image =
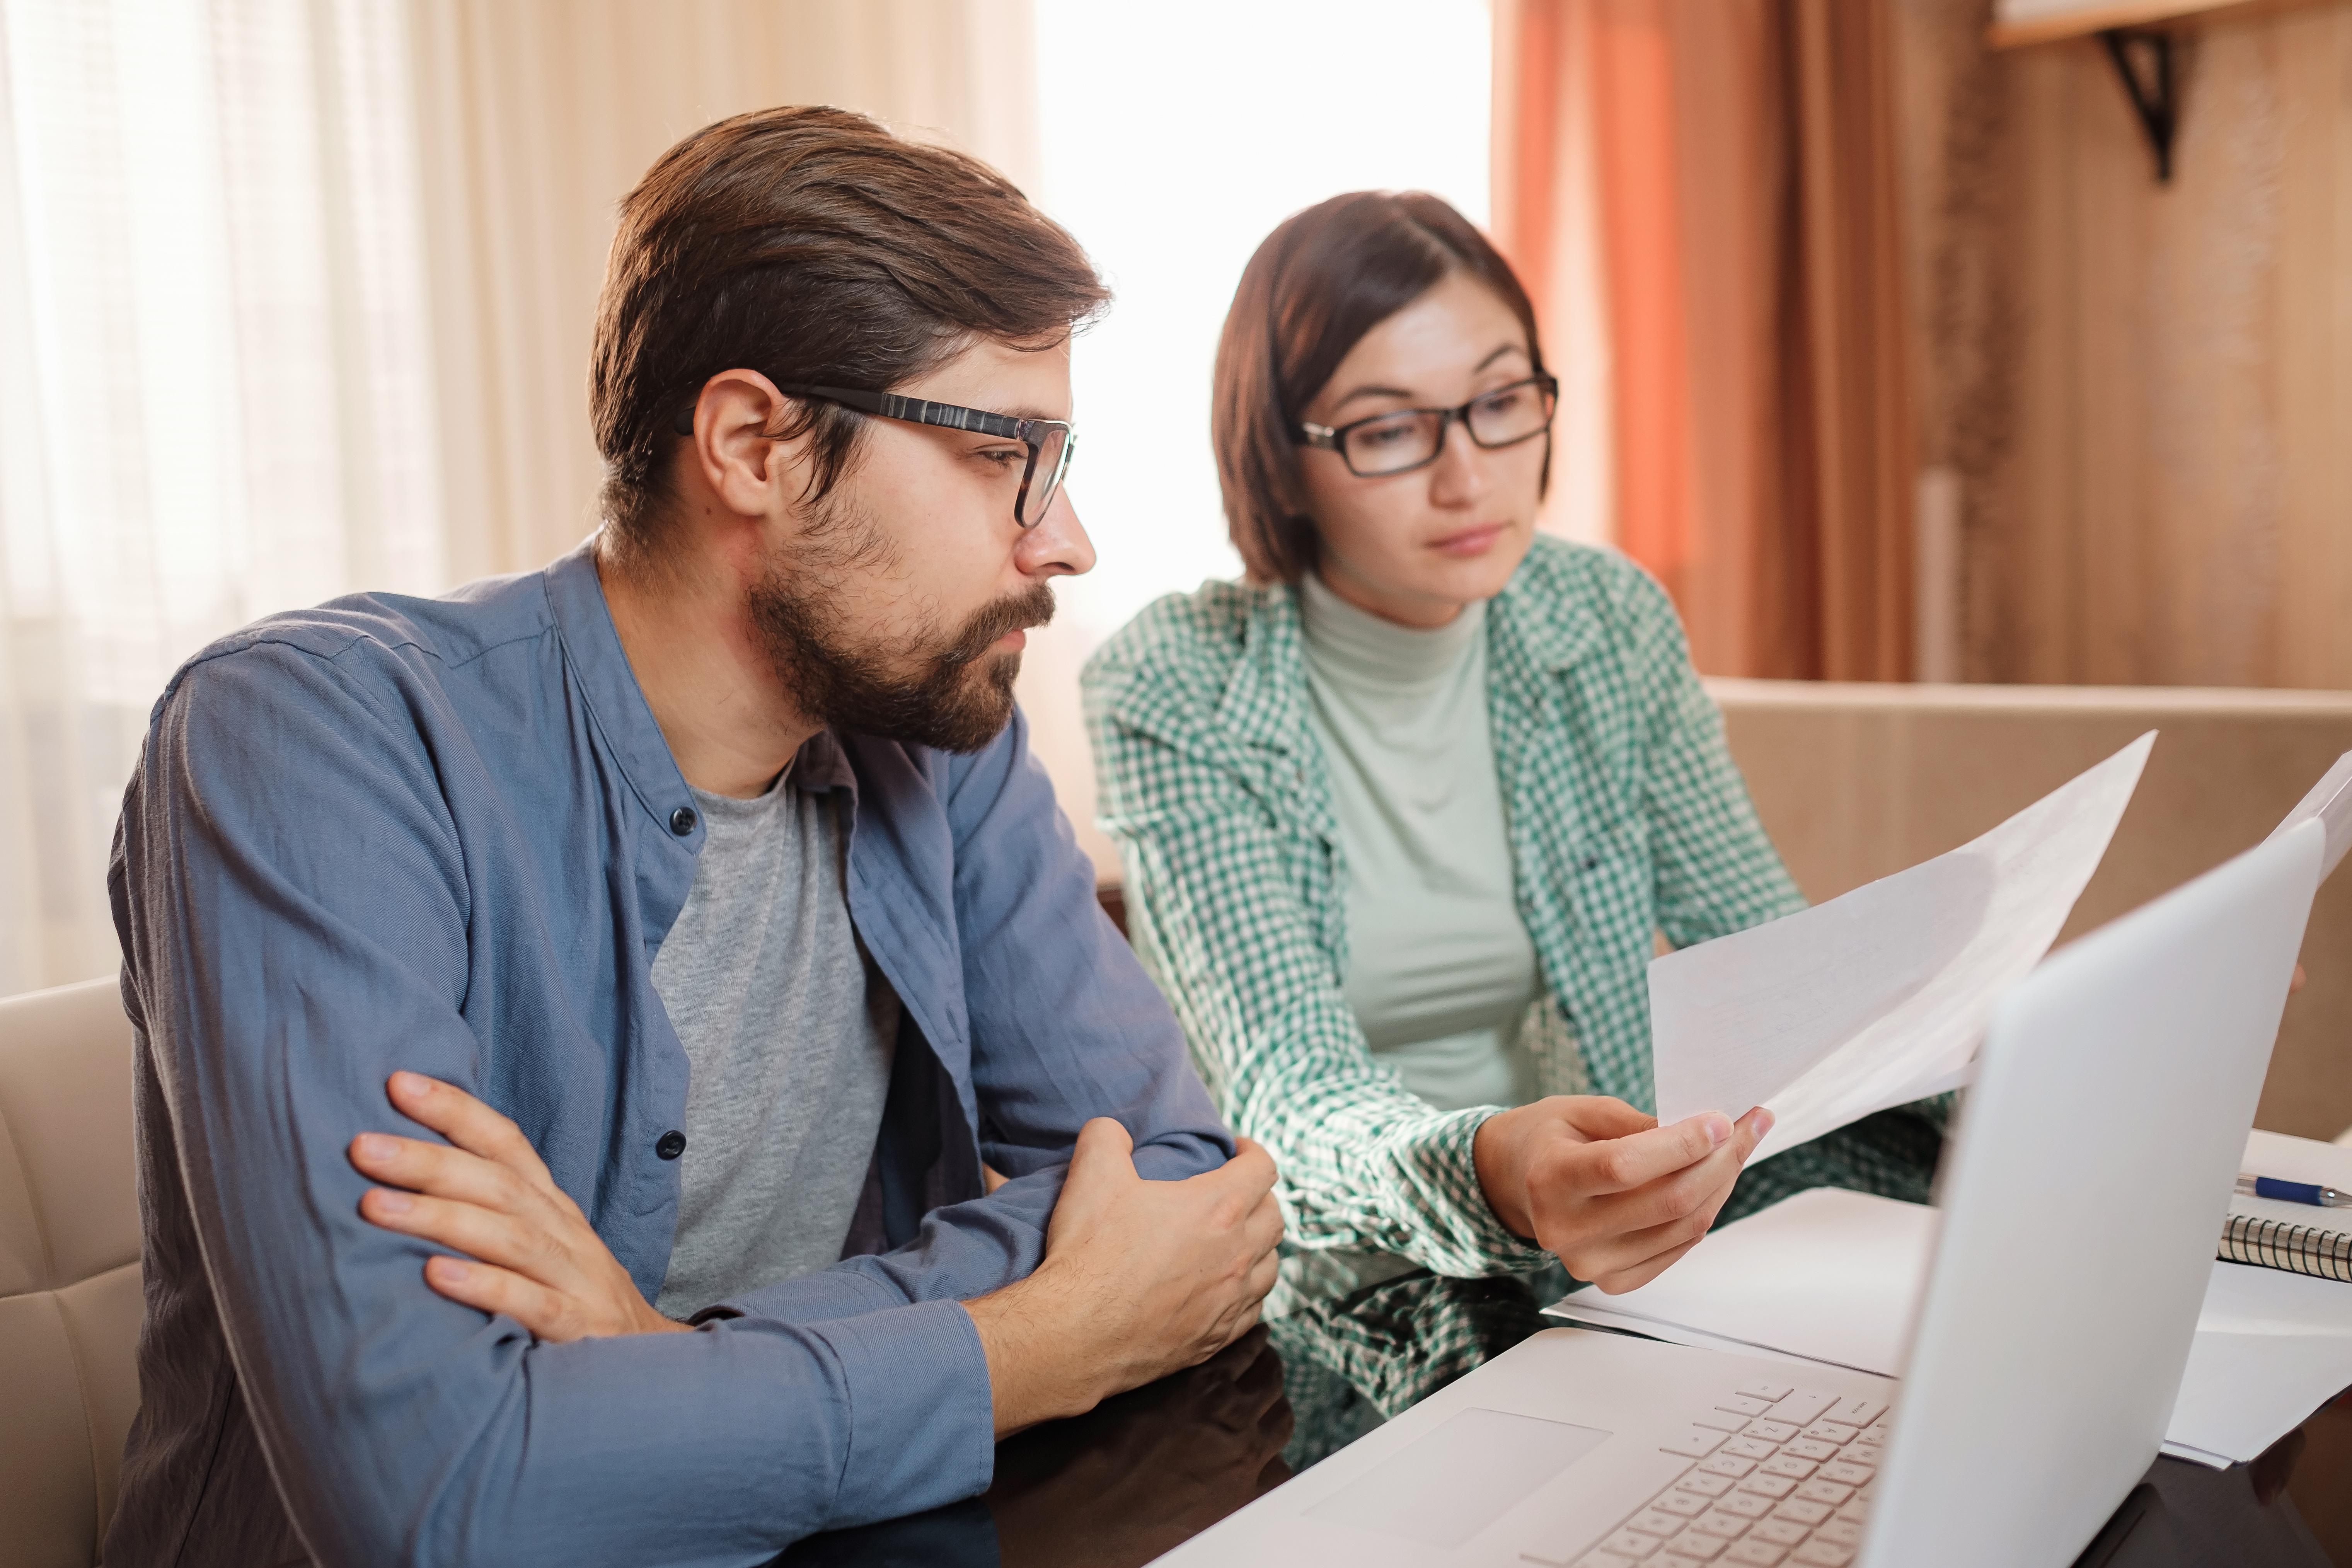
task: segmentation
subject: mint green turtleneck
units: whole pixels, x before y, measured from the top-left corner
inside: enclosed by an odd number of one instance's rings
[[[1349,955],[1343,992],[1376,1056],[1400,1072],[1410,1089],[1440,1110],[1521,1103],[1534,1097],[1527,1061],[1514,1037],[1540,984],[1537,956],[1517,909],[1515,873],[1489,722],[1485,603],[1470,604],[1449,626],[1431,630],[1405,627],[1349,605],[1310,573],[1299,589],[1312,727],[1325,752],[1347,876]]]

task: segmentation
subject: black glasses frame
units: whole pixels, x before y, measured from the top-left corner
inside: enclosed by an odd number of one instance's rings
[[[1014,509],[1015,521],[1026,530],[1043,520],[1069,468],[1076,447],[1075,427],[1070,422],[1021,417],[884,393],[799,384],[778,384],[777,390],[790,396],[821,399],[873,416],[909,423],[987,435],[1023,442],[1029,452]],[[1047,440],[1055,430],[1061,433],[1060,451],[1043,486],[1036,489],[1039,500],[1034,518],[1029,515],[1029,500]],[[678,435],[692,435],[694,409],[691,405],[681,412],[675,427]]]
[[[1490,390],[1453,408],[1421,408],[1391,410],[1336,427],[1301,421],[1296,438],[1297,445],[1336,451],[1356,477],[1385,478],[1411,472],[1435,462],[1444,453],[1449,426],[1459,422],[1474,444],[1486,450],[1504,449],[1548,434],[1557,405],[1558,380],[1548,374],[1540,374]],[[1346,447],[1347,437],[1354,431],[1381,422],[1414,415],[1436,416],[1440,422],[1432,455],[1411,465],[1368,473],[1357,468]],[[1469,421],[1469,411],[1479,404],[1503,394],[1532,385],[1542,393],[1547,405],[1543,424],[1526,434],[1496,443],[1481,439]]]

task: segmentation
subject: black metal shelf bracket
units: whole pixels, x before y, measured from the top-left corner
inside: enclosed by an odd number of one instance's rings
[[[2172,152],[2179,119],[2179,106],[2174,39],[2165,31],[2134,32],[2112,27],[2099,36],[2154,153],[2158,182],[2168,184],[2172,172]]]

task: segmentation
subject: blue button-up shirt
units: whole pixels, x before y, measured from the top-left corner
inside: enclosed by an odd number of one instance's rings
[[[1092,877],[1016,719],[989,748],[967,757],[855,735],[818,737],[802,760],[853,797],[846,887],[853,922],[907,1017],[857,1231],[877,1251],[733,1300],[696,1333],[551,1343],[433,1293],[421,1274],[432,1247],[363,1222],[348,1144],[362,1130],[408,1131],[384,1099],[387,1075],[404,1067],[458,1084],[514,1120],[649,1300],[667,1272],[681,1169],[657,1149],[683,1122],[689,1064],[649,980],[650,963],[688,894],[702,837],[688,788],[627,664],[585,548],[548,569],[427,600],[367,595],[259,622],[192,659],[162,697],[122,815],[110,878],[137,1055],[146,1314],[140,1349],[142,1406],[131,1434],[108,1563],[755,1563],[805,1532],[932,1506],[983,1489],[992,1468],[990,1380],[964,1300],[1031,1271],[1078,1126],[1108,1114],[1131,1130],[1144,1174],[1172,1179],[1215,1166],[1232,1152],[1165,1005],[1093,900]],[[1013,1179],[982,1197],[981,1160]]]

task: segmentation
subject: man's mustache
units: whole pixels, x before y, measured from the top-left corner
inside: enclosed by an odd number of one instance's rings
[[[993,603],[976,613],[950,649],[941,656],[940,663],[952,668],[972,663],[1008,633],[1048,625],[1055,613],[1055,599],[1047,584],[1038,584],[1030,589]]]

